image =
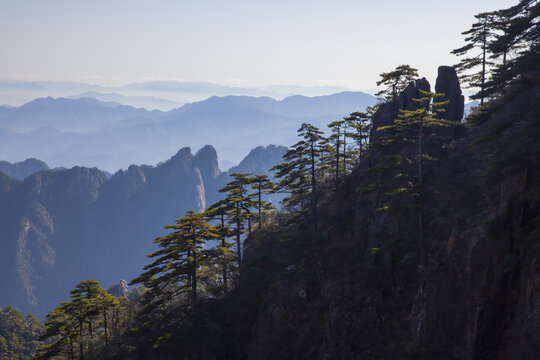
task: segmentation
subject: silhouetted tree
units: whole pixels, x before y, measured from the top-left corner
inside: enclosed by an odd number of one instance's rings
[[[205,222],[202,214],[197,214],[192,211],[188,211],[185,216],[177,220],[174,225],[168,225],[163,228],[175,231],[163,237],[157,238],[154,242],[160,247],[158,251],[148,254],[154,261],[142,269],[146,270],[138,277],[131,281],[131,284],[142,284],[150,290],[145,295],[150,310],[160,306],[183,294],[189,294],[191,301],[191,312],[195,314],[197,303],[197,270],[209,261],[209,250],[206,250],[204,245],[207,240],[220,239],[219,230]]]
[[[452,53],[458,56],[463,56],[474,50],[478,49],[478,52],[469,57],[462,59],[459,64],[455,65],[455,69],[459,73],[462,80],[471,87],[480,87],[480,95],[485,87],[488,68],[493,63],[489,61],[488,47],[493,37],[493,26],[495,15],[493,12],[486,12],[475,15],[477,22],[472,25],[472,28],[462,33],[465,37],[466,45],[460,48],[453,50]],[[481,106],[484,102],[484,95],[479,96]]]
[[[262,199],[262,194],[269,192],[273,188],[273,184],[270,180],[267,175],[255,175],[250,178],[251,187],[257,192],[253,193],[253,197],[256,201],[256,205],[258,226],[260,228],[262,223],[263,213],[264,212],[272,210],[273,208],[272,204]]]
[[[326,148],[326,139],[322,136],[322,132],[316,127],[310,124],[304,123],[298,131],[299,136],[303,139],[291,147],[283,156],[284,162],[270,169],[276,172],[276,177],[280,179],[275,187],[275,191],[280,191],[288,194],[283,201],[284,205],[289,208],[302,207],[307,199],[310,199],[312,222],[314,231],[317,231],[318,227],[317,205],[318,195],[317,180],[319,169],[318,167],[321,155],[321,149]]]

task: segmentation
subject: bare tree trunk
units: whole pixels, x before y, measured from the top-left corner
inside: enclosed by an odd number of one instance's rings
[[[483,44],[482,48],[483,50],[482,71],[482,77],[481,90],[483,93],[484,89],[486,69],[486,56],[487,38],[486,40],[487,34],[487,27],[486,23],[484,23],[483,32]],[[484,95],[482,95],[481,100],[481,105],[485,104],[484,103]]]

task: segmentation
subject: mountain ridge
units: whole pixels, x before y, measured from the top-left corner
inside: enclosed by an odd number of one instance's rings
[[[138,109],[128,106],[120,106],[87,99],[39,99],[18,108],[0,108],[0,152],[3,156],[2,160],[13,161],[38,156],[52,167],[69,167],[77,165],[100,168],[113,173],[134,163],[155,163],[171,155],[182,144],[198,149],[209,143],[214,144],[222,159],[238,164],[253,147],[275,143],[290,145],[294,142],[294,133],[302,122],[310,122],[326,131],[326,124],[375,103],[377,98],[360,93],[343,93],[318,97],[298,97],[276,100],[266,97],[257,98],[245,96],[212,97],[201,102],[191,103],[167,112]]]

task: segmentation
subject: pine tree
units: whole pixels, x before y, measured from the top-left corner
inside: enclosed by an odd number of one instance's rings
[[[411,81],[418,77],[418,70],[409,65],[405,64],[396,67],[393,71],[385,73],[380,74],[381,80],[377,81],[377,86],[383,85],[387,87],[377,93],[376,92],[376,96],[384,96],[387,101],[397,101],[398,95],[409,83]]]
[[[494,36],[494,30],[493,25],[495,17],[495,12],[486,12],[475,15],[475,17],[478,21],[472,25],[470,29],[462,33],[466,36],[465,40],[467,44],[460,48],[454,50],[450,53],[460,56],[464,56],[470,52],[478,49],[479,51],[471,57],[463,58],[459,64],[455,65],[455,69],[461,76],[462,81],[472,87],[476,87],[480,88],[479,97],[473,96],[471,98],[479,98],[482,106],[484,103],[484,96],[482,95],[488,75],[489,67],[494,64],[489,60],[489,45]]]
[[[303,206],[306,200],[310,199],[311,216],[313,229],[316,233],[318,226],[317,203],[318,199],[318,184],[317,180],[319,171],[319,162],[321,158],[321,149],[326,148],[326,139],[322,136],[322,132],[316,127],[310,124],[305,123],[298,129],[298,134],[303,139],[291,147],[283,156],[284,162],[272,168],[271,171],[276,171],[276,177],[280,179],[275,188],[275,192],[284,192],[288,194],[282,202],[287,208],[292,209],[300,207],[300,213],[303,214]]]
[[[76,285],[75,289],[70,292],[71,301],[63,302],[56,308],[47,315],[45,326],[45,332],[40,336],[40,340],[45,340],[48,344],[39,348],[37,358],[40,359],[47,359],[61,355],[65,355],[70,359],[75,359],[75,353],[74,346],[78,342],[79,352],[79,358],[84,359],[86,351],[85,350],[90,343],[95,333],[95,327],[100,324],[96,320],[101,315],[104,317],[105,345],[108,345],[108,330],[107,313],[114,310],[118,305],[118,300],[113,296],[109,294],[101,287],[99,282],[94,280],[85,280]],[[89,336],[85,339],[86,333]]]
[[[105,291],[100,293],[98,297],[95,300],[97,307],[100,311],[103,319],[104,333],[105,343],[106,347],[108,345],[110,324],[108,320],[110,319],[109,313],[115,314],[116,310],[120,305],[119,300],[114,296],[113,296]]]
[[[250,209],[252,205],[251,201],[248,195],[248,187],[251,183],[250,174],[234,173],[229,175],[233,178],[224,188],[218,190],[219,192],[226,193],[226,197],[224,200],[224,206],[228,209],[227,216],[227,220],[235,235],[235,238],[237,250],[237,262],[240,269],[242,266],[242,241],[241,237],[245,229],[246,223],[248,223],[248,229],[250,234],[251,228],[250,224],[251,218],[251,214]]]
[[[348,135],[352,140],[356,147],[353,151],[350,157],[354,165],[357,165],[364,157],[366,155],[369,148],[369,142],[372,125],[371,124],[372,117],[369,112],[370,110],[368,107],[367,112],[353,112],[347,117],[345,119],[353,130]]]
[[[163,228],[175,231],[163,237],[158,238],[153,242],[160,247],[158,251],[148,254],[149,258],[155,259],[152,263],[144,267],[144,272],[138,277],[131,281],[131,284],[142,284],[150,290],[146,294],[147,305],[145,310],[150,311],[157,307],[164,306],[184,294],[188,294],[191,301],[191,312],[195,314],[197,307],[197,275],[198,269],[209,261],[211,252],[205,249],[204,245],[207,240],[220,239],[219,230],[205,221],[202,214],[197,214],[192,211],[188,211],[185,216],[177,220],[174,225],[168,225]]]
[[[270,191],[273,187],[273,184],[270,180],[267,175],[255,175],[250,178],[250,182],[252,185],[252,189],[257,191],[253,195],[254,200],[255,198],[256,204],[258,227],[261,228],[263,217],[263,213],[273,210],[272,204],[262,199],[262,195],[266,192]]]
[[[540,68],[540,3],[536,0],[522,0],[517,4],[507,9],[499,10],[496,14],[495,30],[498,31],[489,45],[489,49],[493,52],[493,57],[503,56],[504,61],[493,69],[492,76],[486,83],[484,87],[475,97],[484,97],[501,95],[501,93],[517,90],[521,87],[537,83],[539,78]]]
[[[331,129],[332,133],[328,138],[328,141],[331,145],[333,155],[334,171],[334,175],[335,189],[337,190],[339,185],[340,173],[340,158],[344,157],[341,151],[341,145],[343,144],[342,135],[342,128],[344,124],[344,120],[330,122],[327,126]]]
[[[66,306],[66,313],[74,319],[77,323],[79,335],[79,354],[81,359],[84,359],[85,340],[84,339],[84,325],[87,324],[88,334],[90,338],[93,336],[93,320],[99,315],[99,311],[94,300],[100,294],[100,290],[104,291],[96,280],[86,280],[88,281],[83,281],[76,285],[75,289],[70,292],[71,301],[65,304]]]
[[[9,359],[26,360],[33,359],[35,355],[35,351],[41,344],[37,337],[44,331],[44,327],[32,313],[24,317],[21,312],[10,306],[0,308],[0,359]]]
[[[62,302],[60,306],[52,310],[46,317],[45,328],[45,332],[39,336],[39,340],[43,341],[48,340],[49,343],[37,349],[36,359],[40,360],[50,359],[57,356],[66,355],[71,360],[75,358],[74,344],[80,336],[80,333],[73,317],[69,315],[67,311],[69,302]]]
[[[228,277],[229,269],[231,268],[234,261],[234,256],[231,256],[231,250],[232,244],[226,239],[233,235],[233,231],[225,222],[226,217],[231,210],[231,208],[224,199],[218,202],[211,205],[204,213],[205,217],[210,221],[214,220],[218,220],[218,225],[216,225],[218,231],[220,243],[217,245],[216,249],[218,256],[218,260],[221,264],[222,270],[223,292],[228,293],[228,288],[229,282]]]

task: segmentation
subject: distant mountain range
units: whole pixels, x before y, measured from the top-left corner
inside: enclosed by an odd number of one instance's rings
[[[68,169],[44,170],[46,163],[33,168],[34,174],[18,174],[25,180],[18,180],[0,171],[0,289],[0,308],[11,305],[24,312],[36,313],[41,316],[67,298],[72,287],[81,280],[96,279],[108,286],[122,279],[130,280],[139,274],[147,261],[146,254],[155,250],[152,240],[165,234],[163,226],[172,223],[191,209],[198,211],[224,197],[218,190],[228,182],[230,173],[239,172],[271,175],[267,170],[281,161],[286,148],[281,146],[256,147],[235,167],[228,172],[220,172],[217,153],[212,146],[204,146],[194,156],[189,148],[183,148],[168,160],[156,166],[131,166],[110,176],[97,168],[75,167]],[[36,165],[36,159],[23,162]],[[276,203],[280,198],[267,198]]]
[[[116,106],[121,105],[127,105],[135,107],[141,107],[147,109],[158,109],[167,111],[184,105],[184,103],[155,97],[153,96],[128,96],[115,93],[102,93],[93,91],[89,91],[78,95],[68,97],[73,99],[92,98],[104,102],[110,102],[115,104]]]
[[[154,164],[164,158],[170,157],[179,147],[186,146],[197,149],[211,142],[228,165],[237,163],[253,148],[259,145],[280,144],[288,146],[296,141],[296,130],[304,122],[309,122],[325,130],[328,123],[341,118],[351,112],[361,110],[377,101],[376,97],[360,92],[342,92],[336,94],[312,97],[297,95],[278,100],[267,97],[231,96],[219,97],[214,96],[202,101],[188,104],[166,112],[157,110],[152,111],[86,97],[77,99],[59,98],[40,98],[18,107],[0,107],[0,159],[13,162],[28,158],[37,157],[54,167],[71,167],[77,165],[100,168],[114,173],[121,168],[140,163]]]
[[[121,86],[101,86],[78,82],[64,81],[34,81],[0,80],[0,105],[19,106],[36,98],[49,96],[58,97],[70,97],[77,98],[90,96],[103,101],[114,101],[124,105],[130,105],[136,107],[143,107],[147,109],[160,109],[166,111],[185,103],[200,101],[213,96],[235,95],[240,96],[266,96],[279,99],[296,94],[308,96],[320,96],[351,90],[344,87],[336,86],[316,86],[310,87],[302,86],[276,85],[260,87],[237,87],[199,81],[152,81],[133,83]]]

